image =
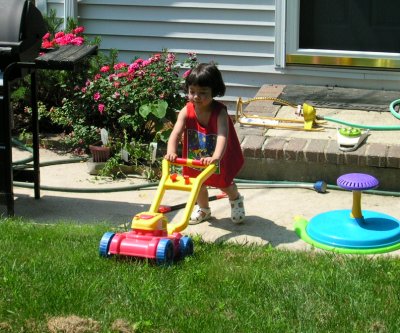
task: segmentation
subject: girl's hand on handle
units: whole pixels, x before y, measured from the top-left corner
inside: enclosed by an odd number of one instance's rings
[[[213,157],[204,157],[199,160],[203,163],[202,164],[207,166],[211,164],[217,164],[219,163],[219,159],[217,159]]]
[[[176,158],[177,158],[177,154],[175,153],[170,153],[166,152],[168,153],[164,156],[164,159],[168,160],[170,162],[175,162]]]

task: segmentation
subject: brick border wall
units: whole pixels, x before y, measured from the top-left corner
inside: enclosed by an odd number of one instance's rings
[[[338,149],[336,140],[325,140],[279,137],[272,137],[241,133],[240,136],[243,153],[245,157],[254,158],[270,158],[280,160],[302,161],[312,163],[325,163],[390,168],[400,168],[400,145],[390,145],[378,143],[367,143],[362,145],[355,152],[343,152]],[[239,129],[238,132],[246,132],[246,129]]]
[[[373,175],[380,181],[380,189],[400,191],[400,145],[394,144],[370,143],[366,142],[353,152],[343,152],[338,149],[337,140],[325,140],[284,137],[276,137],[264,135],[265,129],[260,127],[237,124],[235,126],[246,161],[244,167],[238,177],[249,179],[271,180],[308,181],[314,182],[316,177],[336,185],[336,178],[342,174],[352,172],[361,172]],[[244,113],[265,116],[275,116],[281,106],[275,104],[271,101],[264,101],[248,104]],[[285,86],[275,85],[264,85],[255,97],[278,97]]]

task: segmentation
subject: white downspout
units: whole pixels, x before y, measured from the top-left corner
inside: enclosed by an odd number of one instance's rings
[[[286,57],[286,0],[276,0],[275,17],[275,66],[282,69],[285,68],[286,62],[285,55]]]
[[[78,14],[77,0],[64,0],[64,18],[63,16],[64,22],[64,29],[66,29],[67,21],[68,18],[71,18],[76,19]]]

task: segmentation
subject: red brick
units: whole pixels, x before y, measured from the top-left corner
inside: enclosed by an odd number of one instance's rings
[[[248,135],[248,137],[247,135],[242,143],[242,148],[244,156],[249,157],[262,157],[261,150],[262,152],[262,147],[265,140],[264,136],[260,136]]]
[[[387,153],[386,160],[387,167],[394,168],[400,168],[400,146],[398,145],[392,145],[394,146],[389,146],[388,149]]]
[[[366,165],[366,158],[365,154],[367,147],[366,143],[362,145],[356,150],[352,152],[345,152],[344,155],[344,160],[345,164],[349,165],[364,166]]]
[[[367,166],[385,167],[386,165],[386,153],[388,149],[387,145],[386,144],[378,143],[372,143],[368,145],[367,155],[366,153],[367,159]]]
[[[328,144],[328,140],[324,140],[310,139],[309,143],[306,149],[305,150],[305,157],[307,162],[315,162],[324,163],[325,161],[325,155],[324,153],[326,148]]]
[[[336,140],[329,140],[329,141],[325,150],[325,159],[327,163],[338,164],[343,164],[344,159],[343,152],[338,149],[338,145]]]
[[[286,145],[284,149],[284,159],[287,160],[291,160],[300,161],[304,160],[304,158],[303,151],[308,141],[306,139],[296,138],[292,138]]]
[[[264,158],[279,159],[283,159],[284,156],[283,151],[285,145],[287,141],[285,138],[279,137],[271,137],[266,140],[263,147],[263,154]]]

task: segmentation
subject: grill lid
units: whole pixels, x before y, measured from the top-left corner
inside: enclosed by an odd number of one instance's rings
[[[0,70],[4,70],[10,63],[20,61],[33,61],[38,55],[40,48],[42,38],[46,32],[46,25],[40,12],[29,0],[0,0],[0,11],[2,16],[0,22]]]

